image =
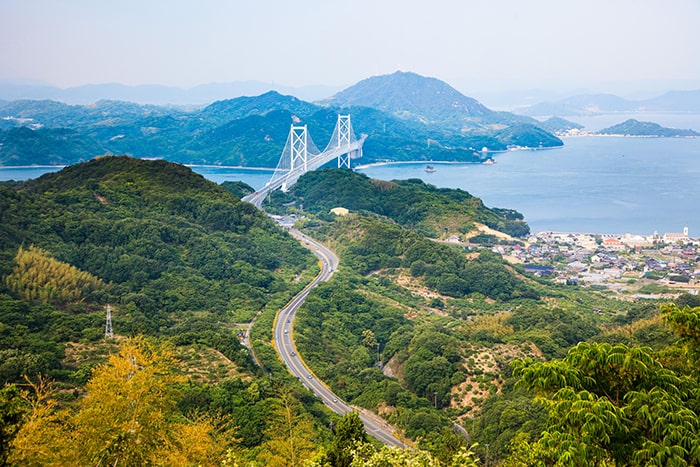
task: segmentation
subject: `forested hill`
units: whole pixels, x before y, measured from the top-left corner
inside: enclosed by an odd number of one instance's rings
[[[313,290],[299,312],[293,328],[298,349],[311,369],[345,401],[379,412],[409,436],[419,438],[418,447],[444,454],[443,465],[471,465],[449,462],[447,453],[464,440],[456,436],[452,423],[461,424],[468,432],[483,465],[696,465],[700,460],[700,418],[698,414],[698,317],[700,300],[690,295],[678,297],[678,307],[668,304],[660,314],[659,303],[620,299],[621,294],[599,288],[557,284],[529,275],[518,263],[508,263],[492,250],[477,247],[473,236],[466,246],[461,231],[490,213],[478,200],[459,190],[438,190],[419,181],[385,182],[335,169],[304,175],[288,196],[272,200],[290,212],[303,208],[304,218],[296,226],[334,248],[341,261],[332,281]],[[441,237],[456,226],[460,242],[440,242],[425,236]],[[327,212],[332,207],[347,207],[351,212]]]
[[[4,322],[38,320],[21,330],[20,362],[33,362],[26,367],[0,362],[0,378],[5,382],[17,379],[21,371],[51,373],[63,370],[59,350],[46,352],[47,342],[61,348],[63,342],[98,338],[104,332],[104,306],[109,302],[115,307],[115,332],[121,335],[146,334],[207,341],[212,346],[249,366],[230,338],[230,322],[247,322],[272,301],[288,299],[297,286],[289,280],[315,268],[313,257],[251,205],[185,167],[163,161],[145,161],[122,156],[101,158],[18,184],[0,184],[0,277],[4,278],[0,293],[5,298],[14,297],[24,302],[22,316],[0,318]],[[96,280],[50,282],[55,268],[67,271],[65,277],[88,275]],[[34,336],[41,336],[42,346],[35,348]],[[59,321],[63,330],[57,334],[55,327]],[[26,253],[24,262],[17,251]],[[185,337],[196,328],[198,334]]]
[[[521,237],[529,233],[529,227],[519,212],[509,209],[487,208],[480,199],[461,189],[437,188],[418,179],[391,181],[373,180],[363,174],[341,169],[326,169],[307,173],[290,189],[289,195],[293,201],[304,205],[305,209],[317,213],[326,213],[332,208],[343,207],[352,211],[366,211],[389,217],[399,224],[432,238],[442,238],[455,234],[464,234],[476,228],[476,222],[515,237]],[[286,198],[279,202],[293,202]]]
[[[104,157],[29,181],[0,183],[0,384],[0,453],[1,465],[238,465],[276,467],[305,464],[309,467],[423,465],[427,466],[526,465],[594,465],[692,465],[700,463],[698,391],[700,298],[686,294],[660,312],[657,301],[620,300],[620,292],[548,282],[469,240],[470,244],[436,241],[446,229],[461,233],[481,222],[510,220],[525,225],[512,210],[489,210],[465,191],[436,189],[419,181],[380,182],[349,171],[327,170],[306,174],[292,194],[273,193],[275,207],[303,216],[296,225],[334,248],[342,261],[330,280],[311,291],[292,326],[300,358],[346,402],[376,412],[397,427],[397,436],[415,439],[415,450],[379,449],[370,444],[357,414],[335,417],[280,364],[271,344],[274,315],[319,272],[316,259],[262,213],[233,195],[251,189],[236,183],[218,186],[180,165],[121,157]],[[256,366],[236,336],[251,326],[251,342],[263,367]],[[105,304],[111,304],[114,338],[105,337]],[[332,215],[326,210],[337,205],[351,209],[350,215]],[[469,432],[469,440],[455,430],[454,422]]]

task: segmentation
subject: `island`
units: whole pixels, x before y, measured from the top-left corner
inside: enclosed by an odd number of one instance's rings
[[[601,130],[595,133],[599,135],[637,136],[654,137],[699,137],[700,133],[689,129],[683,129],[667,128],[652,122],[642,122],[635,119],[629,119],[623,122]]]

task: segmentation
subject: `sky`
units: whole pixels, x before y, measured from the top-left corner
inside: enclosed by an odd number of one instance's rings
[[[129,85],[157,84],[188,88],[201,84],[253,80],[289,86],[323,85],[345,87],[368,77],[404,70],[442,79],[463,92],[532,89],[645,92],[666,89],[700,89],[700,0],[331,0],[0,0],[0,82],[32,81],[66,88],[85,84],[118,83]]]

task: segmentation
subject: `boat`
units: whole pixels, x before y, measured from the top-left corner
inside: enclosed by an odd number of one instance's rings
[[[482,164],[489,165],[493,164],[496,162],[493,159],[489,158],[482,162]]]
[[[425,171],[429,173],[435,172],[435,168],[433,166],[429,165],[427,167],[426,165]]]

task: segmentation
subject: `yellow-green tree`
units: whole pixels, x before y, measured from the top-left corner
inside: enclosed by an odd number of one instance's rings
[[[271,419],[268,424],[269,428],[264,432],[269,439],[263,443],[260,457],[266,467],[291,467],[302,466],[312,455],[316,436],[311,417],[301,409],[301,404],[296,398],[287,393],[282,393],[277,400]]]
[[[9,449],[10,445],[20,428],[24,418],[30,408],[21,395],[19,389],[15,384],[4,386],[0,391],[0,466],[6,465],[6,460],[9,453]]]
[[[27,466],[54,466],[69,465],[71,460],[71,452],[66,444],[70,437],[67,422],[69,418],[69,412],[64,409],[60,409],[57,402],[53,397],[51,385],[44,378],[39,377],[37,382],[32,382],[27,377],[27,387],[21,391],[21,396],[26,402],[30,408],[29,412],[22,422],[21,427],[10,444],[8,465]]]
[[[172,350],[166,346],[152,344],[141,337],[123,343],[118,354],[111,356],[108,362],[96,368],[87,386],[87,394],[74,414],[60,408],[45,388],[38,388],[32,402],[32,413],[13,442],[10,461],[19,465],[55,465],[134,466],[157,465],[177,466],[200,465],[220,465],[233,439],[217,432],[212,421],[205,418],[190,422],[182,416],[176,405],[178,393],[173,386],[181,379],[173,374],[174,357]]]
[[[173,354],[169,349],[152,345],[142,338],[124,343],[118,354],[111,357],[108,363],[97,367],[87,385],[87,394],[74,420],[77,438],[81,440],[80,457],[91,464],[130,464],[147,463],[160,447],[175,442],[172,423],[176,412],[176,394],[172,384],[179,380],[171,372],[174,362]]]
[[[81,300],[91,291],[103,286],[102,280],[69,264],[56,260],[46,251],[31,245],[28,249],[20,247],[15,258],[15,265],[11,274],[5,277],[5,285],[21,298],[27,301],[46,303],[57,303],[62,304]]]

